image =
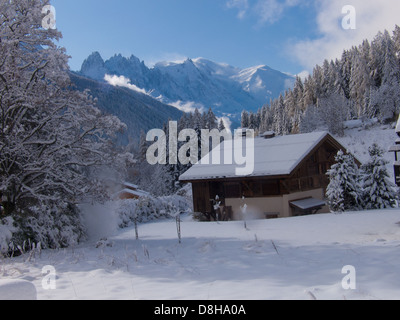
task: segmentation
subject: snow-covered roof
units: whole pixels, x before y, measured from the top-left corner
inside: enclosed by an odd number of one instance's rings
[[[269,136],[277,134],[274,132],[276,131],[267,131],[262,134],[259,136]]]
[[[139,197],[145,197],[150,195],[149,193],[141,190],[123,189],[114,195],[114,197],[118,196],[122,194],[128,194]]]
[[[400,145],[397,144],[395,145],[391,147],[390,146],[389,152],[400,152]]]
[[[254,142],[255,147],[254,154],[254,172],[249,177],[279,176],[286,175],[290,175],[302,161],[318,144],[328,136],[330,136],[328,132],[316,132],[312,133],[292,135],[280,136],[270,139],[256,138]],[[195,165],[180,177],[180,181],[190,181],[216,179],[233,178],[238,177],[236,174],[237,164],[228,165],[224,164],[216,165],[205,165],[200,163]],[[224,141],[221,146],[221,158],[222,160],[225,148],[233,149],[233,143],[226,144]],[[242,154],[245,155],[245,149]]]
[[[126,181],[122,184],[125,186],[129,188],[138,189],[139,189],[139,186],[129,182],[127,182]]]
[[[396,133],[400,134],[400,115],[396,126]]]

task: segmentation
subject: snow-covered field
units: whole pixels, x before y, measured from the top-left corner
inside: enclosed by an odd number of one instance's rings
[[[187,215],[182,223],[182,244],[178,243],[175,220],[166,220],[139,225],[140,240],[136,240],[134,228],[118,230],[113,220],[103,216],[91,231],[92,240],[75,248],[28,253],[21,257],[0,260],[0,300],[17,298],[58,299],[132,299],[173,300],[183,299],[210,300],[308,299],[400,299],[400,254],[400,208],[378,211],[368,211],[338,215],[332,214],[283,219],[250,221],[246,231],[242,222],[206,223],[195,222]],[[344,137],[338,139],[363,162],[368,159],[368,148],[375,142],[387,150],[397,138],[392,126],[373,126],[365,130],[361,122],[349,123]],[[341,284],[345,276],[355,281],[356,289],[345,290]],[[389,174],[393,172],[393,154],[387,154]],[[107,240],[99,241],[105,234],[110,235]],[[341,272],[351,270],[350,275]],[[343,270],[346,265],[353,268]]]
[[[249,221],[247,231],[242,222],[206,223],[193,222],[188,215],[182,223],[182,244],[178,243],[175,221],[163,221],[141,225],[139,229],[140,240],[135,240],[135,232],[133,228],[121,230],[104,242],[91,241],[72,249],[43,252],[1,261],[0,272],[0,295],[2,299],[7,298],[7,284],[2,291],[1,282],[17,279],[32,283],[36,288],[38,299],[149,299],[154,300],[175,299],[224,300],[275,299],[400,299],[400,273],[398,269],[400,262],[400,209],[352,213],[320,215],[272,220]],[[346,274],[342,273],[343,266],[354,266],[356,290],[346,290],[341,286]],[[42,275],[43,267],[54,266],[56,290],[43,290],[43,279],[46,288],[51,283],[52,274]]]
[[[370,120],[370,124],[362,124],[361,120],[353,120],[345,123],[346,128],[344,137],[336,137],[340,143],[341,143],[350,150],[355,157],[363,163],[369,160],[369,156],[368,149],[375,143],[379,145],[383,150],[388,151],[395,143],[398,137],[394,129],[395,123],[386,125],[374,124],[374,122]],[[393,165],[395,159],[393,153],[386,152],[384,156],[387,161],[389,161],[388,168],[388,172],[393,179],[394,174]]]

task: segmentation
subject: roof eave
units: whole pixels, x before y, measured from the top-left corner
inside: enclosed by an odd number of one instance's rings
[[[185,183],[196,183],[213,181],[230,182],[228,181],[234,182],[240,180],[240,181],[245,180],[255,180],[268,179],[266,180],[278,179],[289,178],[291,174],[280,174],[278,175],[254,175],[246,176],[224,177],[212,177],[197,179],[191,178],[183,179],[179,179],[180,182]]]

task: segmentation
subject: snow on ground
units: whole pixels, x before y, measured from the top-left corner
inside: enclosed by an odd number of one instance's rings
[[[85,243],[76,248],[61,250],[46,250],[33,256],[28,254],[15,258],[2,260],[0,267],[1,280],[24,280],[32,283],[36,287],[38,299],[139,299],[162,300],[197,299],[201,300],[320,299],[400,299],[400,273],[398,269],[400,262],[400,209],[340,214],[330,214],[272,220],[257,220],[248,222],[248,230],[244,229],[243,222],[204,223],[192,221],[188,215],[182,223],[182,244],[178,243],[175,221],[162,221],[140,225],[139,231],[140,240],[135,240],[134,228],[120,230],[107,240]],[[356,273],[356,290],[346,290],[342,288],[343,267],[349,265],[354,266]],[[49,265],[54,266],[56,290],[43,290],[42,283],[50,274],[42,274],[42,268]]]
[[[193,222],[189,216],[182,223],[182,244],[178,244],[175,221],[162,221],[140,225],[140,240],[136,241],[134,228],[119,230],[107,226],[115,232],[106,240],[99,241],[103,233],[96,233],[96,238],[75,248],[60,250],[47,250],[9,259],[0,259],[0,300],[17,296],[21,299],[127,299],[176,300],[180,299],[219,300],[308,299],[400,299],[400,254],[400,209],[340,214],[331,214],[272,220],[248,221],[248,230],[244,229],[243,222],[205,223]],[[337,139],[343,144],[362,162],[368,160],[368,148],[375,142],[386,150],[396,141],[397,137],[391,125],[371,125],[366,131],[362,122],[354,121],[346,124],[345,136]],[[346,290],[342,288],[343,266],[352,265],[356,272],[356,290]],[[393,174],[393,154],[387,153],[389,174]],[[56,290],[44,290],[53,280],[56,285]],[[50,273],[53,268],[56,274]]]
[[[379,145],[383,150],[388,151],[395,143],[398,137],[394,129],[395,124],[382,125],[374,123],[371,119],[370,123],[364,124],[360,120],[346,121],[345,124],[346,128],[344,137],[336,137],[340,143],[341,143],[351,151],[355,157],[363,163],[369,160],[369,156],[368,149],[375,143]],[[386,152],[384,155],[385,159],[389,161],[388,168],[388,172],[393,179],[394,175],[393,164],[395,159],[393,153]]]

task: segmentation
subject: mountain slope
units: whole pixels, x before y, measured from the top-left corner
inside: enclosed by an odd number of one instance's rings
[[[106,61],[102,59],[99,53],[95,52],[84,61],[80,74],[99,81],[103,81],[106,74],[126,77],[133,84],[140,88],[145,90],[153,97],[165,103],[176,105],[187,104],[206,109],[211,107],[218,116],[229,116],[234,120],[240,120],[240,115],[243,109],[255,111],[293,85],[294,81],[293,77],[272,69],[266,66],[261,66],[245,69],[237,68],[226,64],[218,63],[203,58],[189,59],[182,62],[165,62],[157,63],[153,68],[149,68],[135,56],[126,58],[121,55],[116,55]]]
[[[145,94],[140,93],[126,88],[113,86],[106,83],[97,81],[83,77],[72,72],[70,75],[72,82],[76,85],[78,90],[82,91],[86,89],[90,90],[92,96],[98,99],[97,107],[104,112],[112,114],[118,117],[127,125],[128,129],[119,139],[122,144],[127,144],[130,138],[136,141],[139,141],[141,129],[146,132],[154,128],[162,128],[163,124],[170,119],[178,120],[184,113],[171,106],[162,103]]]

